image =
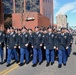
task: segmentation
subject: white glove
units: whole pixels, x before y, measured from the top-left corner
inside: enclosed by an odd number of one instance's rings
[[[56,46],[54,46],[54,49],[56,49]]]
[[[68,47],[67,45],[66,49],[70,48]]]
[[[44,49],[46,49],[46,46],[44,46]]]

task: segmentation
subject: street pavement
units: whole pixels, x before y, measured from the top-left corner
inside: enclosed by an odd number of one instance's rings
[[[46,61],[45,61],[40,65],[36,65],[38,66],[33,68],[32,65],[31,67],[32,63],[31,61],[27,66],[26,64],[22,67],[20,67],[15,63],[11,66],[8,68],[6,67],[6,63],[2,65],[0,65],[0,75],[76,75],[76,48],[75,41],[76,37],[74,37],[74,43],[73,41],[72,51],[70,56],[67,62],[67,65],[66,66],[62,66],[62,68],[58,68],[58,63],[56,60],[55,63],[52,67],[51,65],[48,67],[46,67]]]

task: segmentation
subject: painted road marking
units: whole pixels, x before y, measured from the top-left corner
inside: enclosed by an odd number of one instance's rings
[[[10,69],[6,69],[1,72],[0,71],[0,75],[8,71]]]
[[[6,72],[7,72],[13,68],[17,66],[17,64],[12,65],[11,67],[7,68],[4,70],[0,72],[0,75],[1,75]]]
[[[1,75],[6,75],[14,70],[19,67],[18,65],[12,68],[8,71]]]

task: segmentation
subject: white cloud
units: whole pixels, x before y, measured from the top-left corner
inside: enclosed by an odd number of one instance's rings
[[[59,5],[59,4],[58,0],[54,0],[54,9],[56,9]]]
[[[66,4],[60,8],[60,10],[56,13],[56,17],[58,14],[65,14],[69,11],[76,9],[76,1],[74,2],[73,2]]]

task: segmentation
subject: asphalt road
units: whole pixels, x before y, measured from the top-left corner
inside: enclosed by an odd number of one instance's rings
[[[72,47],[72,51],[70,56],[67,62],[67,65],[65,66],[61,66],[63,67],[59,69],[57,66],[58,66],[58,62],[56,60],[55,63],[52,67],[51,65],[48,67],[46,67],[46,61],[45,61],[40,65],[36,65],[38,66],[33,68],[32,65],[31,67],[32,63],[31,61],[30,64],[26,65],[26,63],[23,67],[19,67],[16,63],[12,65],[12,66],[8,68],[6,67],[6,63],[2,65],[0,65],[0,75],[76,75],[76,50],[75,39]],[[76,39],[76,37],[73,38]]]

